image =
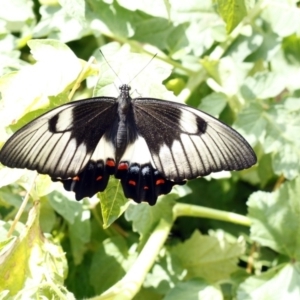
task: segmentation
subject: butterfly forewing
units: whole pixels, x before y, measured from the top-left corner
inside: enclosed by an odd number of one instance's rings
[[[252,149],[242,136],[233,129],[212,117],[196,109],[180,104],[172,102],[149,98],[140,98],[134,100],[137,129],[144,138],[150,150],[152,158],[156,167],[167,179],[175,181],[180,181],[210,174],[211,172],[215,172],[223,170],[239,170],[247,168],[251,166],[256,162],[256,157]]]
[[[111,125],[115,119],[117,107],[114,98],[95,98],[91,100],[78,101],[63,105],[43,115],[29,123],[18,131],[9,139],[1,150],[1,162],[10,167],[25,168],[38,171],[40,173],[49,175],[52,177],[66,178],[78,175],[79,172],[83,170],[92,156],[101,138],[105,132]]]

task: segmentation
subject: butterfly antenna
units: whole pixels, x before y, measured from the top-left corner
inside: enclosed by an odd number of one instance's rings
[[[153,60],[157,55],[157,54],[158,53],[154,54],[152,58],[150,60],[137,74],[130,80],[128,84],[129,84],[143,71]]]
[[[100,52],[107,64],[110,68],[112,71],[120,81],[122,84],[122,80],[121,79],[112,67],[104,55],[101,49],[99,49]]]

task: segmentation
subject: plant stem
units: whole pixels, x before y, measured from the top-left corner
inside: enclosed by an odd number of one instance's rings
[[[175,219],[181,216],[183,216],[209,218],[217,220],[225,221],[242,225],[246,226],[250,226],[251,225],[251,221],[249,218],[242,215],[230,212],[222,211],[218,210],[190,204],[177,203],[174,207],[173,209],[174,217]]]
[[[91,300],[104,300],[102,299],[127,300],[132,299],[139,291],[142,285],[145,280],[146,276],[152,267],[156,259],[168,236],[170,231],[173,224],[172,222],[168,222],[163,218],[156,227],[136,260],[130,269],[124,277],[117,283],[101,295],[90,299]]]

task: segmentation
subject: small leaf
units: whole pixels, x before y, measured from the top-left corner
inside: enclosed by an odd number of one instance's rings
[[[217,0],[213,1],[217,4],[217,9],[220,14],[226,23],[228,25],[226,26],[227,32],[231,32],[240,22],[247,14],[247,10],[245,5],[245,1],[241,0],[228,0],[230,1],[222,0]]]
[[[123,214],[126,210],[130,203],[124,195],[123,190],[121,186],[120,180],[115,179],[110,177],[109,183],[107,187],[104,191],[99,193],[100,202],[103,220],[103,225],[104,229],[108,228],[111,224]]]

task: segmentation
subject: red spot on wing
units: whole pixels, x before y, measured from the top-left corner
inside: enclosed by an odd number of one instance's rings
[[[107,159],[106,164],[107,166],[111,167],[115,167],[115,161],[111,159]]]
[[[128,170],[128,164],[126,163],[120,163],[118,166],[118,170]]]
[[[144,186],[144,190],[149,190],[149,187],[148,186]]]
[[[160,185],[165,183],[165,180],[163,179],[159,179],[156,181],[156,185]]]
[[[132,180],[129,180],[128,184],[129,183],[131,185],[136,186],[136,182]]]
[[[71,179],[74,181],[80,181],[80,180],[79,176],[76,176]]]
[[[98,176],[96,179],[96,181],[100,181],[103,177],[102,176]]]

